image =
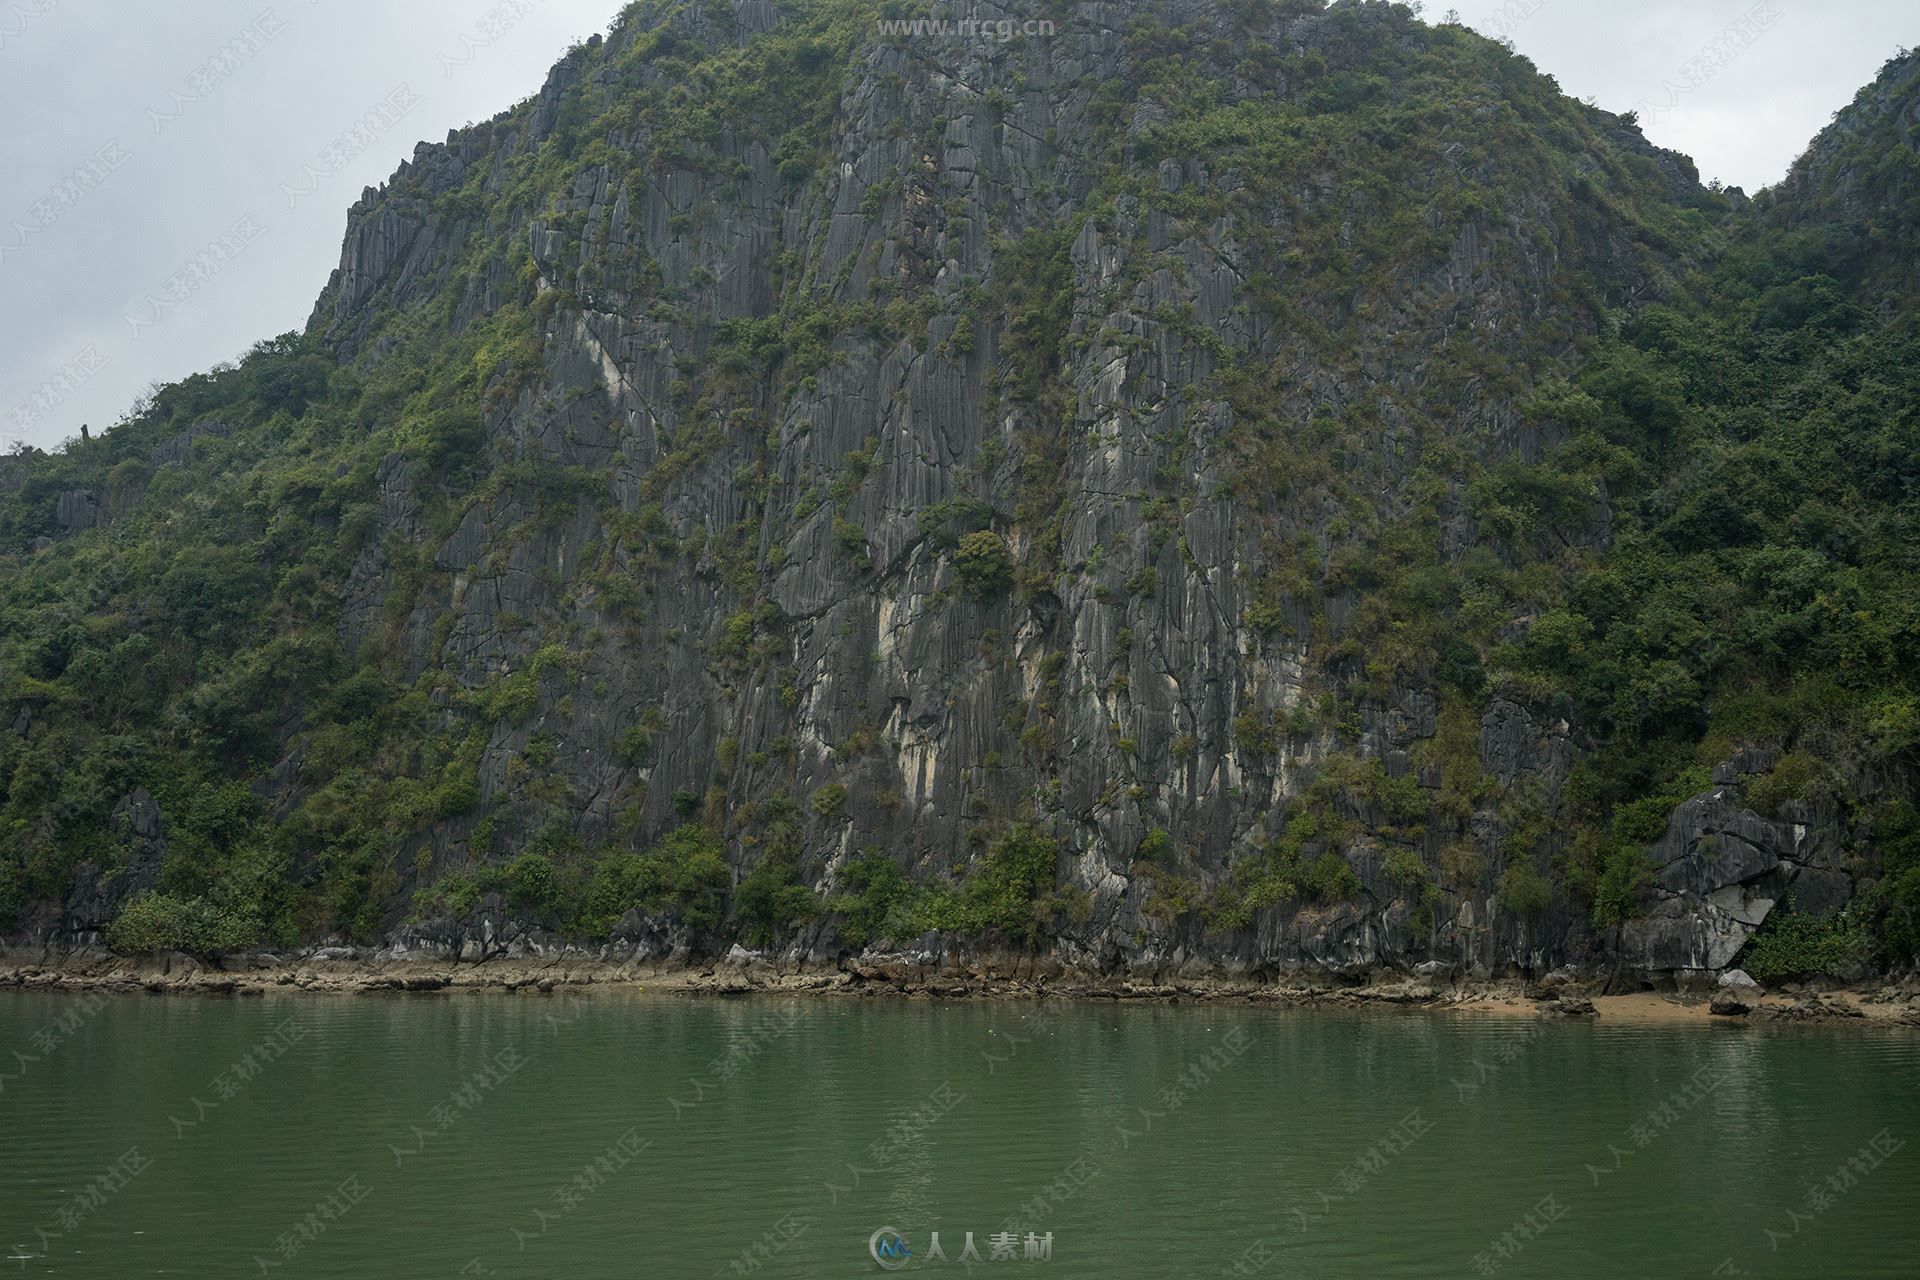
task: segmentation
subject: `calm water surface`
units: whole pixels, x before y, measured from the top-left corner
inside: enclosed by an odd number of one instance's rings
[[[1251,1275],[1346,1278],[1442,1276],[1709,1277],[1724,1261],[1752,1276],[1908,1277],[1920,1273],[1920,1039],[1913,1031],[1519,1022],[1489,1017],[1218,1008],[670,998],[643,993],[202,999],[24,994],[0,996],[0,1273],[61,1276],[828,1277],[884,1274],[867,1253],[873,1231],[891,1225],[914,1252],[909,1272],[962,1273],[925,1257],[930,1231],[956,1260],[970,1230],[984,1260],[998,1231],[1052,1233],[1050,1261],[985,1262],[1037,1275],[1111,1277]]]

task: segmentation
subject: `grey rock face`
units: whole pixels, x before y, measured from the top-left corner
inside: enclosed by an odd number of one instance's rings
[[[528,107],[428,146],[352,209],[341,259],[310,324],[345,361],[377,361],[379,316],[444,295],[455,332],[517,304],[537,315],[538,370],[519,383],[490,383],[482,448],[504,479],[435,524],[419,471],[397,453],[377,465],[376,521],[341,584],[340,637],[356,653],[382,652],[405,685],[433,671],[469,695],[530,678],[530,709],[492,729],[477,774],[499,849],[518,849],[557,818],[584,847],[667,831],[693,807],[725,820],[736,878],[758,859],[751,815],[778,798],[801,803],[797,860],[808,886],[831,895],[850,856],[878,847],[922,881],[964,874],[993,832],[1030,819],[1060,842],[1059,876],[1087,905],[1055,947],[1063,961],[1143,972],[1544,973],[1566,964],[1663,972],[1720,969],[1790,889],[1831,902],[1850,890],[1812,826],[1762,820],[1736,794],[1750,758],[1729,762],[1724,789],[1686,801],[1655,845],[1651,910],[1609,939],[1563,898],[1520,915],[1495,893],[1526,804],[1550,813],[1589,740],[1573,709],[1494,689],[1457,717],[1486,783],[1462,823],[1490,863],[1468,884],[1441,875],[1444,834],[1349,797],[1342,815],[1367,832],[1340,849],[1360,891],[1331,905],[1268,904],[1239,929],[1162,911],[1168,888],[1136,865],[1149,832],[1173,835],[1180,877],[1204,897],[1275,844],[1316,776],[1344,751],[1438,804],[1443,698],[1428,679],[1401,673],[1366,684],[1337,729],[1315,713],[1353,633],[1359,597],[1318,562],[1359,546],[1331,495],[1249,490],[1233,442],[1251,414],[1230,384],[1255,377],[1277,434],[1356,413],[1379,425],[1370,500],[1391,520],[1432,423],[1494,456],[1537,461],[1559,428],[1522,422],[1525,392],[1562,368],[1565,344],[1539,338],[1542,299],[1586,281],[1611,300],[1634,295],[1666,268],[1603,204],[1568,210],[1553,192],[1435,227],[1436,253],[1404,263],[1364,306],[1289,293],[1300,265],[1258,246],[1324,216],[1362,219],[1329,173],[1217,220],[1181,216],[1184,199],[1244,190],[1247,178],[1192,155],[1166,157],[1088,217],[1104,159],[1091,148],[1099,89],[1132,68],[1131,4],[1081,3],[1048,42],[872,44],[841,93],[827,163],[795,182],[762,144],[723,130],[694,157],[585,165],[551,207],[507,207],[507,182],[560,127],[567,101],[611,102],[615,75],[669,83],[646,63],[612,71],[624,47],[666,24],[676,39],[713,49],[778,27],[779,5],[745,1],[642,14],[597,53],[571,53]],[[1013,246],[1061,231],[1065,330],[1040,392],[1020,388],[1032,332],[993,299],[1029,268]],[[811,309],[824,316],[824,356],[801,373],[755,366],[728,335]],[[1339,63],[1361,29],[1390,40],[1386,12],[1362,6],[1340,15],[1276,16],[1262,40]],[[549,942],[483,905],[481,919],[414,926],[407,944],[473,956]],[[1002,537],[1023,589],[975,592],[964,578],[950,525],[972,520]],[[1509,353],[1501,379],[1443,386],[1431,354],[1461,331]],[[1257,626],[1258,579],[1299,544],[1315,548],[1306,583]],[[1155,0],[1152,11],[1193,25],[1193,48],[1246,43],[1228,9]],[[646,954],[681,954],[700,941],[634,914],[615,940]],[[423,836],[421,880],[465,861],[470,818]],[[1680,199],[1698,190],[1693,173],[1624,126],[1610,144],[1654,162]],[[465,266],[469,243],[501,229],[533,280],[531,297],[500,253]],[[1604,493],[1560,535],[1597,549],[1612,537]],[[911,298],[923,319],[895,327],[851,318],[860,306]],[[1450,556],[1473,548],[1473,522],[1454,501],[1438,534]],[[1287,97],[1292,86],[1223,76],[1233,100]],[[1387,869],[1407,850],[1435,883],[1431,898]],[[1130,137],[1148,138],[1165,105],[1130,103]],[[664,156],[639,129],[605,139],[620,154]],[[824,925],[787,943],[797,955],[836,949]],[[845,807],[816,811],[803,802],[829,785],[848,789]],[[1544,866],[1566,843],[1548,830],[1525,855]],[[453,196],[473,185],[502,203],[484,212]],[[155,465],[185,457],[191,434],[154,453]],[[1341,351],[1309,340],[1312,327],[1339,328]]]
[[[206,437],[220,438],[231,434],[231,425],[214,419],[207,419],[196,423],[151,451],[149,455],[149,463],[156,468],[168,464],[184,464],[193,458],[195,442]]]
[[[70,490],[59,494],[56,503],[56,517],[64,532],[69,535],[95,526],[99,521],[99,506],[93,493],[86,490]]]
[[[1744,807],[1737,788],[1724,786],[1685,801],[1670,815],[1664,835],[1647,851],[1653,866],[1654,904],[1644,917],[1626,923],[1621,943],[1622,964],[1651,972],[1717,971],[1725,967],[1776,906],[1792,893],[1803,908],[1822,914],[1844,903],[1851,892],[1851,879],[1829,866],[1834,828],[1766,819]],[[1715,771],[1723,777],[1738,771],[1731,761]]]
[[[96,940],[127,899],[156,887],[165,860],[167,845],[163,815],[153,796],[141,788],[123,796],[112,811],[110,830],[121,847],[124,861],[118,866],[104,868],[92,862],[80,864],[59,926],[65,942],[83,945]]]

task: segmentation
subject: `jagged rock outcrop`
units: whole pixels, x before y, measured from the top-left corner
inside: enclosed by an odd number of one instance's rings
[[[93,527],[100,519],[97,500],[93,494],[85,490],[69,490],[59,495],[56,508],[58,521],[65,532],[71,534]]]
[[[166,858],[167,845],[163,813],[152,795],[144,790],[136,790],[122,797],[112,812],[111,831],[121,846],[123,861],[118,867],[105,869],[92,862],[82,863],[75,871],[73,884],[60,925],[59,939],[70,944],[84,945],[98,941],[125,900],[156,887]]]

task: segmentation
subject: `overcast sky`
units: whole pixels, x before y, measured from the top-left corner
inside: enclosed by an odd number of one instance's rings
[[[619,0],[205,0],[169,5],[90,0],[0,0],[0,437],[50,448],[88,422],[97,430],[116,421],[150,381],[176,379],[242,353],[254,340],[301,327],[337,258],[347,207],[426,140],[501,110],[538,89],[548,67],[573,42],[605,28]],[[1426,5],[1430,21],[1453,8],[1470,27],[1509,39],[1569,93],[1615,111],[1637,108],[1650,139],[1694,156],[1703,175],[1753,190],[1777,180],[1809,139],[1901,45],[1916,43],[1920,14],[1910,0],[1617,0],[1458,0]]]

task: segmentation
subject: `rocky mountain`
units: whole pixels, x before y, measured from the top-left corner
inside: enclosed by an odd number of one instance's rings
[[[1029,35],[1025,13],[872,0],[645,0],[558,63],[537,96],[416,153],[351,209],[342,257],[305,330],[161,392],[103,437],[0,461],[0,905],[31,938],[203,951],[381,939],[472,956],[568,942],[627,955],[712,955],[738,943],[798,959],[1020,951],[1099,970],[1542,972],[1566,964],[1659,978],[1748,964],[1783,974],[1911,964],[1920,892],[1916,377],[1912,240],[1920,56],[1896,57],[1775,188],[1748,201],[1483,37],[1388,4],[1257,0],[1081,0]],[[971,14],[1012,36],[915,32]]]

